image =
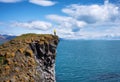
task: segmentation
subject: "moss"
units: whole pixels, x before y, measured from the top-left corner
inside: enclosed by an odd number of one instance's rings
[[[15,53],[11,53],[11,57],[14,57],[15,55]]]
[[[6,52],[5,54],[5,58],[9,58],[12,57],[10,52]]]
[[[23,48],[21,48],[17,50],[21,53],[23,53],[25,49]]]
[[[44,41],[40,41],[39,44],[44,44]]]
[[[28,50],[28,49],[24,52],[26,57],[27,56],[33,57],[33,53],[32,50]]]
[[[4,70],[10,70],[10,66],[8,65],[7,64],[4,68],[6,69]]]
[[[2,65],[4,61],[4,57],[2,56],[0,56],[0,65]]]

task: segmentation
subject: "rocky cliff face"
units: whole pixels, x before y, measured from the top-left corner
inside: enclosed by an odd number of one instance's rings
[[[21,36],[20,36],[0,46],[0,81],[3,82],[55,82],[55,62],[56,50],[59,40],[57,36],[51,35],[46,34],[46,35],[27,34],[26,34]]]

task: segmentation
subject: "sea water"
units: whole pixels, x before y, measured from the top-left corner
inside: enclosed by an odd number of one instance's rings
[[[57,49],[56,64],[56,78],[57,82],[120,82],[120,41],[118,40],[61,40],[59,44]],[[0,44],[3,43],[2,41]]]
[[[57,49],[56,64],[56,78],[57,82],[120,82],[120,41],[118,40],[61,40],[59,44]]]

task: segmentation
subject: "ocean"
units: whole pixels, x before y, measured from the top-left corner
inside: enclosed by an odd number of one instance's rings
[[[59,82],[120,82],[120,41],[118,40],[61,40],[59,43],[57,50],[56,61],[56,81]]]
[[[61,40],[59,44],[57,49],[56,64],[56,78],[57,82],[120,82],[120,41],[118,40]]]

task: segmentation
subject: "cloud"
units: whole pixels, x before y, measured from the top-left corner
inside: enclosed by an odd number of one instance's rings
[[[57,3],[49,0],[29,0],[30,3],[36,4],[42,6],[52,6],[56,4]]]
[[[0,0],[0,2],[5,3],[14,3],[19,2],[24,0]]]
[[[36,20],[38,21],[24,22],[16,22],[12,23],[12,26],[21,28],[20,27],[28,29],[27,30],[31,29],[31,32],[40,33],[52,33],[54,29],[54,27],[57,31],[57,35],[58,33],[59,37],[70,39],[96,39],[110,37],[120,36],[120,10],[119,6],[115,5],[117,4],[113,4],[106,2],[102,5],[94,4],[88,5],[72,4],[68,6],[67,6],[61,10],[64,15],[65,13],[65,16],[56,14],[50,14],[46,16],[47,19],[53,23],[54,24],[52,24],[48,22],[42,21]],[[28,0],[28,2],[42,6],[51,6],[56,4],[57,3],[51,0]],[[17,2],[22,1],[20,0],[0,0],[0,2],[3,1],[7,1],[12,2],[16,1]],[[27,32],[29,31],[25,31],[22,33]],[[0,23],[1,26],[3,24],[1,23]],[[7,23],[6,23],[7,25],[9,24]]]
[[[52,20],[56,25],[56,27],[59,33],[58,34],[62,37],[72,39],[97,39],[106,37],[116,35],[120,35],[119,31],[116,30],[120,29],[119,25],[120,19],[120,14],[119,7],[114,4],[113,4],[106,2],[102,5],[93,4],[91,5],[86,5],[72,4],[62,9],[62,12],[66,14],[66,16],[62,16],[54,14],[50,15],[47,15],[46,18]]]
[[[71,17],[63,16],[56,15],[52,14],[54,15],[48,15],[45,17],[55,22],[59,28],[66,29],[71,29],[74,33],[74,31],[78,31],[86,25],[86,22],[82,21],[79,21]]]
[[[48,22],[40,21],[32,21],[30,22],[16,22],[12,23],[12,27],[20,27],[32,29],[40,30],[44,31],[50,29],[52,26],[52,24]]]
[[[99,5],[95,4],[89,5],[85,5],[73,4],[69,6],[67,6],[67,7],[62,9],[62,13],[63,12],[69,15],[70,16],[71,16],[77,19],[85,21],[89,23],[103,22],[108,21],[115,21],[117,18],[119,14],[119,8],[113,4],[107,3],[103,4],[105,5]]]
[[[28,0],[28,2],[42,6],[52,6],[56,4],[56,2],[49,0]],[[5,3],[14,3],[24,1],[26,0],[0,0],[0,2]]]

